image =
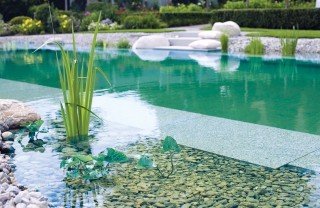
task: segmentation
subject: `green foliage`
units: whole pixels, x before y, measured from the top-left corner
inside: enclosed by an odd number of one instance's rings
[[[72,18],[65,14],[62,14],[58,16],[59,24],[59,32],[64,33],[71,33],[72,31],[72,25],[73,21]]]
[[[159,13],[160,20],[166,23],[169,27],[178,26],[196,25],[199,24],[205,24],[209,23],[212,16],[212,13],[204,12],[190,12],[182,13],[178,12],[174,13],[168,12],[161,12],[163,13]]]
[[[247,45],[245,49],[245,53],[252,55],[263,55],[264,53],[265,46],[264,46],[259,38],[253,38],[249,44],[250,45]]]
[[[40,20],[26,19],[25,19],[21,25],[20,30],[20,32],[27,35],[32,34],[38,34],[40,33],[42,29],[42,25]]]
[[[179,6],[164,6],[160,7],[160,13],[168,13],[166,12],[176,13],[195,12],[203,12],[204,10],[203,8],[195,4],[192,3],[188,5],[182,4],[177,5]]]
[[[124,29],[156,29],[161,27],[161,23],[160,21],[156,16],[152,15],[131,15],[124,18],[123,25]]]
[[[229,37],[227,34],[223,33],[221,37],[220,38],[221,45],[221,49],[223,53],[228,53]]]
[[[99,2],[93,2],[89,4],[88,4],[85,10],[85,11],[94,12],[100,12],[101,10],[101,19],[105,19],[108,18],[112,20],[116,20],[116,18],[117,6],[113,5],[109,3]]]
[[[291,38],[287,36],[282,37],[280,40],[281,44],[282,54],[284,56],[294,56],[296,51],[296,47],[298,42],[298,38],[296,33],[295,36],[296,37]]]
[[[165,165],[166,168],[160,167],[160,164],[154,165],[152,160],[147,156],[143,155],[138,161],[137,163],[137,167],[148,169],[152,169],[157,174],[159,178],[168,178],[173,174],[175,169],[174,165],[173,160],[174,155],[179,153],[181,152],[181,148],[180,147],[177,143],[175,139],[169,136],[167,136],[163,142],[162,147],[162,153],[167,153],[167,155],[168,163],[167,165]],[[170,166],[168,169],[168,165]]]
[[[37,120],[39,121],[29,122],[25,123],[21,125],[20,134],[21,135],[18,139],[18,142],[21,146],[24,152],[27,152],[34,151],[43,153],[45,150],[46,149],[42,146],[46,143],[41,139],[38,139],[37,137],[39,133],[45,133],[49,132],[45,129],[40,130],[41,127],[44,122],[43,120]],[[26,132],[28,133],[29,140],[26,146],[22,144],[23,136]]]
[[[49,4],[47,3],[45,3],[40,5],[34,6],[29,9],[29,13],[34,14],[34,18],[41,21],[44,27],[44,30],[47,32],[51,33],[53,32],[52,29],[55,31],[57,31],[59,27],[59,21],[58,17],[57,12],[53,6],[50,6],[50,9],[49,11]],[[50,16],[50,15],[50,12],[51,11],[52,16],[52,20]]]
[[[119,40],[117,43],[117,48],[122,49],[127,49],[131,48],[131,46],[128,40]]]
[[[69,179],[80,178],[78,179],[93,180],[98,179],[107,175],[109,171],[110,164],[117,163],[127,162],[128,160],[127,156],[123,153],[119,151],[115,150],[111,148],[107,148],[108,153],[106,155],[103,151],[96,156],[90,155],[85,155],[77,154],[65,160],[62,160],[59,166],[67,171],[67,178]]]
[[[153,161],[147,156],[143,155],[138,161],[137,163],[137,167],[146,168],[146,169],[153,168]]]
[[[73,34],[73,55],[71,58],[69,55],[57,41],[56,44],[60,47],[63,64],[63,67],[59,67],[59,76],[61,87],[63,94],[64,103],[60,105],[66,131],[68,139],[74,139],[87,138],[89,130],[90,118],[91,114],[95,115],[91,110],[92,105],[93,93],[95,84],[96,76],[97,71],[103,72],[99,69],[93,66],[95,45],[98,32],[98,26],[96,28],[92,42],[91,51],[90,51],[87,70],[84,69],[84,65],[83,63],[80,71],[79,71],[74,33]],[[98,21],[100,21],[100,17],[99,15]]]
[[[91,13],[90,14],[90,15],[84,17],[81,22],[80,29],[82,31],[86,31],[88,30],[88,26],[93,22],[97,22],[96,21],[99,17],[99,12],[93,12]]]
[[[12,25],[20,25],[22,24],[24,20],[28,19],[32,19],[31,17],[25,16],[18,16],[13,18],[8,22]]]
[[[163,143],[162,152],[166,152],[179,153],[181,152],[181,150],[175,139],[170,136],[167,136],[164,141]]]
[[[222,7],[225,9],[243,9],[250,8],[255,9],[260,8],[273,8],[271,9],[280,8],[285,8],[285,1],[279,2],[275,1],[274,3],[270,0],[250,0],[249,2],[249,6],[248,8],[245,1],[227,1],[227,3]]]
[[[110,163],[122,163],[128,161],[128,160],[127,156],[123,153],[112,148],[107,148],[107,154],[105,158],[106,161]]]
[[[320,28],[319,15],[320,17],[320,9],[247,9],[243,10],[214,10],[211,14],[211,23],[217,22],[234,21],[242,27],[259,28],[269,28],[286,29],[294,27],[292,26],[297,26],[301,29],[316,29]]]

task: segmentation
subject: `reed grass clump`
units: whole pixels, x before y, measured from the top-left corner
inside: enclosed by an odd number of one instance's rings
[[[220,38],[221,46],[221,51],[224,53],[228,53],[229,37],[228,35],[224,33]]]
[[[246,46],[245,51],[245,53],[252,55],[263,55],[265,50],[265,47],[259,38],[253,38],[250,43]]]
[[[131,46],[128,40],[119,40],[117,43],[117,48],[122,49],[127,49],[131,48]]]
[[[294,30],[293,37],[292,36],[290,37],[287,35],[283,37],[281,37],[280,42],[281,44],[282,56],[295,56],[296,49],[298,41],[298,35],[295,29],[292,30]]]
[[[68,139],[76,139],[87,138],[89,131],[89,127],[91,114],[96,115],[91,110],[95,83],[97,71],[103,72],[93,64],[94,59],[96,42],[98,31],[98,25],[95,30],[88,61],[86,70],[84,63],[79,64],[77,56],[76,46],[73,28],[72,27],[73,41],[73,52],[69,53],[65,51],[60,43],[56,41],[56,45],[60,48],[62,59],[62,66],[58,65],[60,83],[63,95],[63,103],[60,103],[61,110]],[[100,22],[100,15],[97,21]]]

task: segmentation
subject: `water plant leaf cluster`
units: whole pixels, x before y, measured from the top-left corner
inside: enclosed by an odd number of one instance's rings
[[[181,151],[181,149],[174,138],[170,136],[167,136],[164,140],[162,145],[162,149],[161,152],[167,155],[168,162],[169,163],[160,165],[161,164],[154,164],[152,159],[145,155],[141,156],[137,163],[137,167],[148,169],[151,169],[155,171],[159,178],[168,178],[173,174],[175,169],[173,161],[173,158],[175,154],[179,154]]]
[[[110,166],[110,164],[127,162],[128,158],[125,154],[112,148],[106,148],[107,153],[104,151],[100,153],[96,156],[90,155],[91,154],[85,155],[77,154],[65,160],[60,163],[60,167],[66,170],[67,179],[78,178],[88,180],[94,180],[108,175]]]
[[[40,130],[41,127],[44,122],[43,120],[38,120],[33,122],[28,122],[21,125],[22,128],[20,130],[20,137],[18,138],[18,142],[21,146],[24,152],[34,151],[43,153],[45,151],[45,147],[44,149],[43,145],[46,144],[42,139],[38,139],[37,137],[39,133],[46,133],[49,131],[45,129],[42,129]],[[23,136],[26,132],[28,133],[28,137],[29,139],[27,144],[25,145],[22,144]]]

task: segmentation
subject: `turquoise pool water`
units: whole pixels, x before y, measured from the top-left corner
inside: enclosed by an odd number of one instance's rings
[[[97,50],[96,63],[109,77],[112,86],[108,86],[103,78],[98,76],[93,108],[97,114],[106,121],[102,124],[93,121],[89,139],[77,144],[66,142],[59,112],[59,84],[55,51],[44,50],[34,53],[30,50],[16,50],[12,51],[0,51],[0,78],[2,82],[0,95],[10,98],[24,97],[35,110],[40,113],[45,121],[44,127],[49,129],[49,133],[38,136],[46,142],[44,153],[34,151],[26,152],[18,142],[13,143],[16,150],[14,160],[16,166],[15,175],[19,184],[40,190],[48,199],[52,207],[189,207],[277,207],[320,207],[319,174],[289,165],[274,169],[248,163],[219,154],[214,154],[184,146],[181,155],[176,156],[177,170],[171,179],[161,180],[136,169],[135,163],[125,164],[113,167],[116,180],[115,184],[102,180],[90,182],[85,186],[70,186],[65,183],[65,173],[59,166],[61,160],[69,157],[77,152],[96,154],[108,147],[118,148],[133,157],[146,153],[159,159],[163,159],[156,150],[159,146],[159,140],[149,138],[159,138],[159,129],[164,126],[178,131],[181,124],[188,124],[185,133],[192,133],[196,126],[195,121],[202,122],[203,128],[196,128],[203,130],[212,128],[211,118],[218,117],[314,134],[319,134],[319,110],[316,103],[319,99],[320,81],[319,63],[309,61],[290,59],[268,59],[211,53],[174,52],[160,51]],[[38,85],[51,88],[38,88],[49,99],[27,98],[29,93],[36,91]],[[273,160],[287,156],[289,151],[281,154],[267,155]],[[238,142],[231,145],[232,148],[242,148],[241,137]],[[15,87],[24,94],[7,94]],[[202,140],[221,138],[213,133],[213,138],[210,134]],[[217,142],[228,146],[228,137]],[[79,53],[81,59],[87,58],[87,52]],[[298,152],[299,148],[292,146],[290,150]],[[308,153],[314,150],[305,147]],[[265,157],[262,153],[254,157]],[[227,128],[223,131],[237,131]],[[271,144],[266,141],[264,148]],[[201,139],[202,134],[194,140]]]
[[[137,56],[133,51],[119,50],[97,51],[96,64],[108,75],[112,85],[110,92],[122,92],[133,91],[139,95],[144,101],[153,105],[197,113],[286,129],[314,134],[320,134],[320,127],[319,123],[320,111],[317,102],[320,98],[320,74],[319,63],[290,59],[277,59],[249,58],[233,56],[225,56],[218,53],[210,53],[174,52],[160,51],[150,56],[153,52],[139,52]],[[59,87],[58,76],[54,51],[46,50],[33,53],[27,50],[8,51],[0,51],[0,78],[30,83],[57,88]],[[104,89],[109,87],[103,78],[98,77],[96,89]],[[81,59],[86,57],[87,53],[81,53]]]

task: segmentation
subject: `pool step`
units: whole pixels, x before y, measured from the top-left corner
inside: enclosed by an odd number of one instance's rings
[[[170,43],[170,46],[187,46],[192,42],[197,41],[195,40],[199,40],[202,38],[190,37],[187,37],[183,38],[170,38],[168,39]]]

